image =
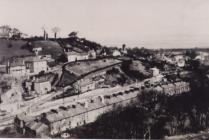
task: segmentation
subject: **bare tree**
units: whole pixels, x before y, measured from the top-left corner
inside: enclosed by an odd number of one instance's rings
[[[11,35],[13,39],[20,39],[23,33],[18,29],[17,28],[13,28],[11,31]]]
[[[21,33],[19,29],[15,28],[13,28],[11,32],[12,32],[12,35],[16,35],[20,33]]]
[[[10,37],[11,31],[12,30],[10,26],[8,25],[2,25],[4,26],[0,26],[0,37],[3,38],[7,38],[8,39]]]
[[[56,40],[58,32],[60,32],[60,28],[58,27],[54,27],[53,26],[52,31],[54,33],[54,37]]]

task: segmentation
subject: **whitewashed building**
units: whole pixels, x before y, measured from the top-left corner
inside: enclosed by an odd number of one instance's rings
[[[8,70],[8,74],[12,75],[13,76],[22,76],[26,74],[26,67],[23,65],[19,66],[10,66]]]
[[[91,50],[87,53],[89,53],[89,58],[91,59],[95,59],[96,58],[96,54],[95,50]]]
[[[159,75],[159,69],[155,68],[151,68],[152,76],[154,77]]]
[[[45,94],[50,91],[51,91],[52,87],[51,89],[51,85],[50,81],[46,80],[36,80],[34,83],[34,90],[39,94]]]
[[[33,58],[29,58],[28,60],[25,60],[26,68],[30,70],[28,71],[31,73],[37,74],[42,71],[46,72],[48,68],[47,61],[39,58],[37,57],[31,57]]]
[[[35,47],[34,46],[33,51],[37,56],[41,50],[42,52],[42,47]]]
[[[114,50],[112,55],[116,57],[119,56],[121,56],[121,52],[118,50]]]
[[[71,62],[79,60],[84,60],[89,58],[89,54],[87,53],[80,53],[73,51],[69,51],[71,52],[66,52],[66,55],[68,62]]]
[[[16,60],[11,61],[13,62],[8,61],[7,68],[8,66],[7,73],[13,76],[21,76],[26,75],[26,68],[24,64],[24,60],[20,59],[16,59]]]

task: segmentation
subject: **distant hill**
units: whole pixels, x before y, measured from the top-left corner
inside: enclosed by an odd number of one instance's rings
[[[27,43],[27,41],[17,40],[10,40],[0,39],[0,61],[1,61],[5,58],[7,58],[15,56],[31,55],[34,53],[30,51],[29,48],[26,47]]]

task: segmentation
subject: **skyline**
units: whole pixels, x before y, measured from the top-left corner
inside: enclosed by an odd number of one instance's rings
[[[120,46],[124,43],[131,48],[136,46],[141,47],[152,48],[156,47],[161,48],[168,48],[173,47],[177,48],[184,47],[209,47],[209,1],[195,0],[157,0],[96,0],[35,0],[0,0],[0,25],[8,24],[12,27],[16,27],[25,33],[31,35],[43,35],[41,28],[44,25],[48,30],[50,37],[52,37],[51,27],[57,26],[61,28],[61,30],[57,37],[66,37],[71,31],[78,31],[78,36],[87,38],[88,39],[105,45]]]

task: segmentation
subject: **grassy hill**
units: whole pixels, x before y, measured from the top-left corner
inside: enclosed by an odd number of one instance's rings
[[[51,54],[53,58],[57,59],[62,53],[63,55],[63,49],[61,47],[56,41],[43,40],[41,41],[36,41],[32,42],[32,46],[35,47],[42,47],[42,51],[41,54]]]
[[[17,40],[18,41],[12,40],[10,40],[0,39],[0,61],[4,58],[8,58],[10,57],[17,56],[30,55],[34,53],[30,51],[29,48],[24,47],[27,45],[27,41]]]

